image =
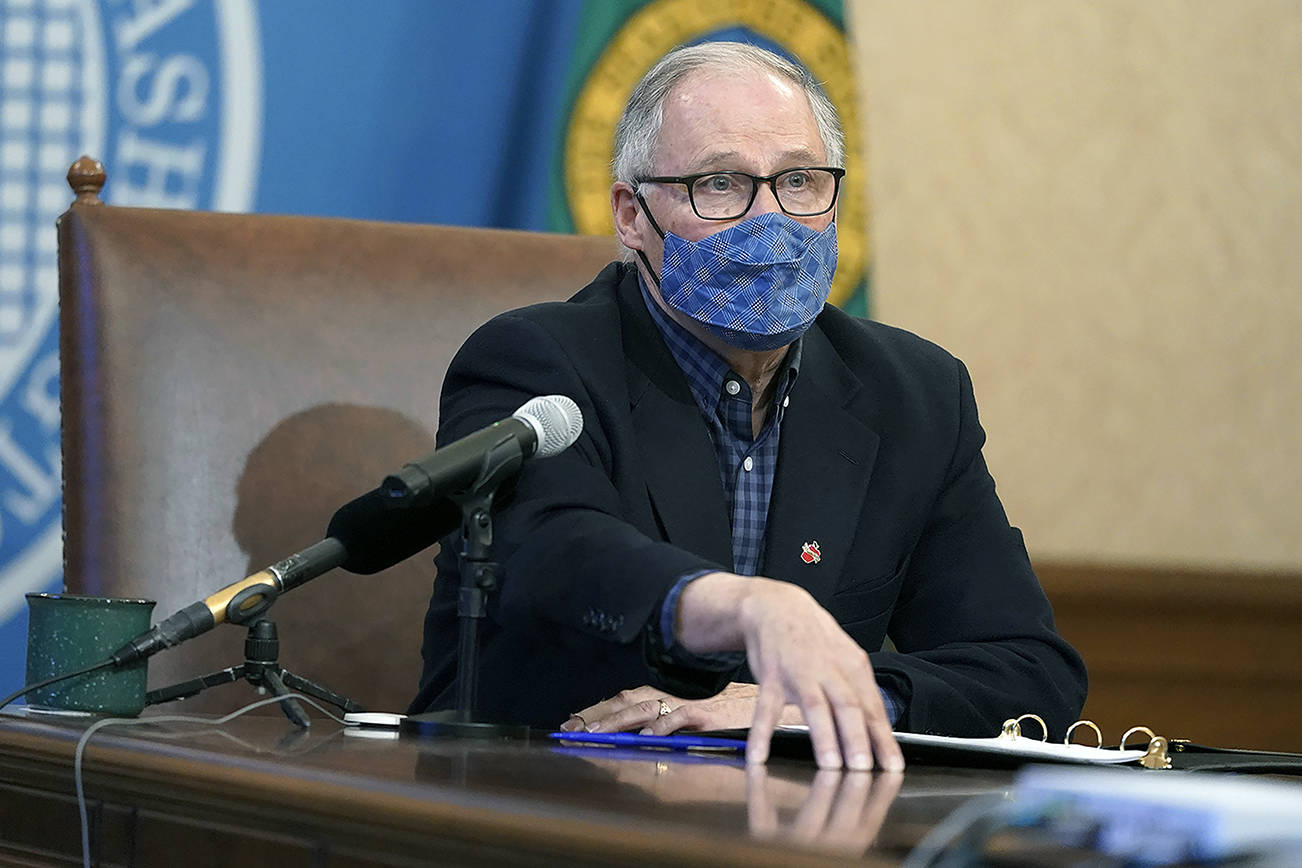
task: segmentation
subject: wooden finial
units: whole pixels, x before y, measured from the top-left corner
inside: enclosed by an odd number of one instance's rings
[[[72,164],[66,176],[69,184],[76,196],[75,204],[102,204],[98,196],[107,180],[106,171],[100,162],[84,154]]]

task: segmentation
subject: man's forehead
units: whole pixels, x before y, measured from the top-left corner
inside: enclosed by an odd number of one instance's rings
[[[667,95],[657,148],[657,164],[667,160],[675,165],[675,171],[706,171],[752,165],[759,156],[789,165],[822,162],[825,150],[806,94],[798,84],[767,69],[700,69],[681,80]]]
[[[742,91],[758,89],[770,90],[779,99],[792,99],[803,96],[802,90],[796,83],[772,70],[758,67],[707,67],[695,70],[682,78],[670,91],[666,100],[666,106],[672,103],[689,104],[700,101],[714,101]]]

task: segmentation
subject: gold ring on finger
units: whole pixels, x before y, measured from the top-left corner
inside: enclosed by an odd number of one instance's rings
[[[663,697],[658,700],[659,705],[658,716],[661,717],[671,714],[672,710],[667,702]]]

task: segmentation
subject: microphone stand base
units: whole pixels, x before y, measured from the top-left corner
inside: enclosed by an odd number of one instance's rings
[[[399,725],[402,732],[424,736],[470,739],[490,739],[505,740],[516,739],[529,740],[531,730],[530,726],[502,721],[482,720],[469,720],[464,713],[456,710],[447,710],[406,716]]]

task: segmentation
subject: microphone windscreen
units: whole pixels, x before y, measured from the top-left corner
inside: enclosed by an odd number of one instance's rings
[[[377,488],[344,505],[332,517],[326,535],[339,540],[347,553],[341,568],[353,573],[369,575],[396,565],[426,548],[461,525],[460,509],[447,498],[438,498],[432,503],[415,506],[405,506],[389,497],[383,488]]]
[[[551,457],[561,452],[574,443],[582,432],[583,424],[582,413],[574,400],[564,395],[545,395],[532,398],[518,409],[512,416],[529,422],[538,435],[538,441],[534,454],[538,457]]]

